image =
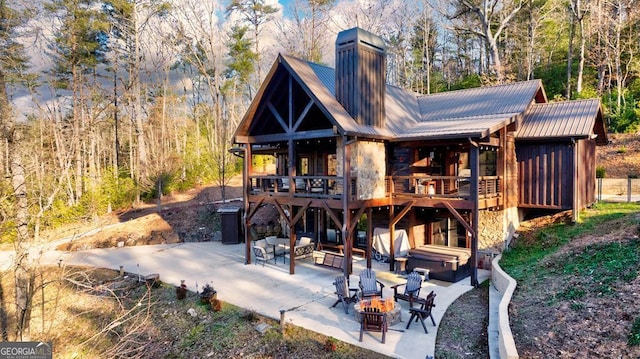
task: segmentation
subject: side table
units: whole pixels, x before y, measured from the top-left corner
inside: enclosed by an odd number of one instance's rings
[[[408,259],[405,257],[397,257],[399,258],[395,258],[396,265],[395,268],[395,272],[398,274],[405,274],[406,272],[406,264]]]

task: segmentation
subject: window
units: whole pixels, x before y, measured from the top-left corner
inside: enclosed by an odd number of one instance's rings
[[[310,173],[310,158],[307,156],[304,156],[300,157],[300,162],[298,171],[298,175],[305,176],[309,175]]]

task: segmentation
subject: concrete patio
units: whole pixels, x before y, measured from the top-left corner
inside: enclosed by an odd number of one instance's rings
[[[285,321],[395,358],[424,358],[434,355],[437,327],[426,321],[429,333],[425,334],[420,323],[412,323],[409,329],[405,330],[409,316],[407,303],[401,301],[402,311],[400,323],[390,327],[385,344],[380,343],[380,333],[365,334],[363,341],[359,342],[359,324],[355,321],[354,309],[345,314],[341,304],[333,308],[329,308],[336,300],[333,279],[342,273],[337,270],[314,265],[311,258],[296,261],[296,274],[290,276],[288,258],[286,264],[278,257],[278,263],[256,264],[245,265],[244,244],[223,244],[219,242],[202,242],[87,250],[71,253],[55,251],[45,252],[45,262],[84,265],[116,269],[122,266],[125,271],[144,275],[157,272],[163,282],[177,285],[184,279],[190,290],[195,290],[196,281],[200,287],[209,281],[218,292],[218,297],[222,300],[276,319],[280,318],[280,310],[285,310]],[[462,294],[471,289],[470,280],[467,278],[457,283],[450,283],[432,280],[423,283],[421,297],[433,290],[437,295],[433,315],[438,325],[448,306]],[[390,272],[388,263],[373,262],[372,266],[379,280],[385,283],[384,298],[393,296],[392,285],[405,282],[404,276]],[[366,265],[366,260],[356,257],[350,281],[352,287],[357,287],[358,274]],[[490,271],[479,270],[479,282],[489,278]]]

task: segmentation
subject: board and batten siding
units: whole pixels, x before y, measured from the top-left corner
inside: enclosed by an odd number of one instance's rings
[[[517,152],[519,179],[519,207],[532,208],[542,208],[568,210],[572,208],[574,181],[573,177],[574,155],[574,146],[570,143],[562,142],[541,144],[527,143],[518,143]]]
[[[578,143],[578,176],[580,180],[578,187],[579,202],[577,203],[578,209],[582,209],[596,202],[596,144],[595,140],[580,140]]]

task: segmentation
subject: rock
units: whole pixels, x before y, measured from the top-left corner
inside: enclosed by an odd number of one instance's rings
[[[255,328],[259,333],[264,334],[270,327],[268,324],[264,323],[260,323],[256,325]]]
[[[188,314],[192,317],[197,317],[197,313],[194,308],[190,308],[187,310],[187,314]]]

